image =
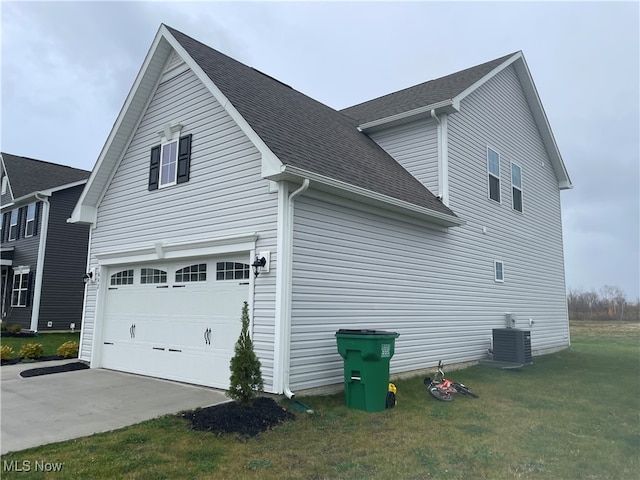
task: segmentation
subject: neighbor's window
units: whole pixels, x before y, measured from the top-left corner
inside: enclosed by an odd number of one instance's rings
[[[514,163],[511,164],[512,192],[512,206],[514,210],[521,212],[523,211],[522,184],[522,171],[521,167]]]
[[[11,211],[10,217],[9,228],[9,234],[8,239],[11,240],[16,240],[18,233],[18,209],[14,209],[16,210]]]
[[[11,307],[24,307],[27,305],[27,301],[29,282],[29,271],[21,270],[23,271],[14,271],[11,302]]]
[[[8,185],[8,176],[5,175],[2,179],[1,192],[2,196],[3,195],[7,193]]]
[[[217,262],[216,267],[216,280],[226,280],[249,279],[250,268],[249,264],[240,263],[236,262]]]
[[[494,264],[494,277],[496,282],[504,282],[504,269],[503,262],[501,261],[495,261]]]
[[[177,152],[178,142],[176,141],[175,141],[162,145],[160,165],[160,179],[159,188],[177,184]]]
[[[176,271],[175,278],[175,282],[191,282],[206,281],[207,271],[207,264],[196,264],[181,269]]]
[[[134,282],[134,273],[133,269],[128,269],[130,270],[125,270],[111,275],[110,280],[110,285],[114,286],[119,285],[132,285]]]
[[[167,272],[159,269],[147,268],[142,268],[140,276],[140,284],[150,284],[167,283]]]
[[[36,203],[28,205],[26,210],[25,227],[25,237],[30,237],[34,235],[35,227],[36,207]]]
[[[487,148],[487,155],[488,180],[489,190],[489,198],[497,202],[500,202],[500,158],[499,154],[490,148]]]

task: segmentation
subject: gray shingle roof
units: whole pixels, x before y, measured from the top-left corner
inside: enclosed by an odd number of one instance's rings
[[[421,183],[365,134],[358,131],[352,119],[272,78],[213,49],[172,28],[167,27],[173,36],[228,99],[268,147],[285,165],[289,165],[448,215],[455,216],[453,212],[445,206]]]
[[[359,125],[423,107],[452,99],[482,78],[514,54],[510,54],[503,57],[436,79],[432,80],[349,107],[340,112],[354,119]]]
[[[40,191],[49,189],[87,179],[91,172],[71,167],[14,155],[2,152],[2,156],[11,187],[14,199],[20,198],[26,195]]]

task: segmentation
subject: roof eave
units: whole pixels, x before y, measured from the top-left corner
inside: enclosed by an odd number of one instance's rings
[[[433,110],[436,114],[442,113],[451,114],[459,111],[459,103],[450,98],[439,102],[396,114],[383,118],[364,123],[358,126],[359,130],[366,133],[371,133],[383,129],[417,120],[423,118],[430,117]]]
[[[289,165],[284,165],[279,173],[264,177],[274,181],[295,181],[299,182],[308,178],[316,189],[328,192],[346,198],[354,199],[363,203],[400,213],[443,227],[455,227],[464,225],[466,222],[454,215],[450,215],[370,190],[313,172]]]
[[[15,208],[17,206],[23,205],[29,203],[32,201],[42,200],[38,197],[44,196],[49,197],[53,195],[53,193],[67,189],[85,184],[88,180],[83,180],[79,181],[73,182],[67,184],[39,191],[31,192],[16,199],[12,202],[1,206],[3,210],[9,207]]]

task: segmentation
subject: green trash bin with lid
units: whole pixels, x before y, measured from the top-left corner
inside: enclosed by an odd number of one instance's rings
[[[390,361],[395,351],[395,339],[399,337],[399,333],[376,330],[364,330],[342,329],[335,333],[338,351],[344,360],[345,403],[347,407],[372,412],[383,411],[386,407],[386,399],[388,390]]]

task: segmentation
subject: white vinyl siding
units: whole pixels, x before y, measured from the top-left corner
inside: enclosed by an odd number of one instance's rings
[[[435,195],[438,191],[438,158],[437,125],[433,120],[422,120],[417,122],[399,126],[372,133],[370,137],[416,178],[424,184]]]
[[[261,178],[261,160],[260,153],[221,106],[190,70],[161,82],[99,206],[96,228],[92,232],[90,268],[97,266],[96,254],[153,246],[157,242],[178,242],[202,240],[259,231],[258,249],[272,252],[272,259],[277,258],[276,245],[277,193],[269,193],[268,181]],[[167,122],[180,122],[183,126],[182,135],[192,134],[190,180],[179,188],[169,188],[148,192],[149,150],[160,142],[158,133]],[[256,280],[252,323],[254,346],[263,366],[263,375],[267,389],[272,378],[273,358],[276,262],[272,261],[272,271]],[[90,360],[95,315],[100,313],[100,304],[96,308],[97,284],[88,284],[80,359]],[[242,305],[238,305],[238,322],[241,314]]]

